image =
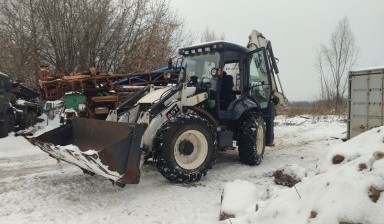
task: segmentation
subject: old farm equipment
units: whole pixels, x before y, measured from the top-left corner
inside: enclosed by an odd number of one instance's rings
[[[167,84],[177,82],[180,69],[173,67],[168,67],[149,72],[126,74],[105,74],[94,71],[92,67],[87,71],[70,75],[50,74],[48,67],[44,65],[40,67],[40,74],[39,85],[42,98],[46,100],[56,100],[64,98],[67,103],[65,105],[65,120],[68,114],[76,114],[81,117],[101,119],[105,119],[110,110],[114,109],[132,94],[136,91],[144,86],[151,84],[157,86],[166,86]],[[81,109],[77,107],[81,104]],[[72,102],[77,101],[76,104]]]
[[[273,124],[275,108],[285,104],[287,100],[278,85],[278,70],[270,41],[257,31],[253,31],[249,38],[248,48],[224,41],[205,43],[180,49],[179,53],[183,58],[181,65],[182,69],[177,84],[156,90],[148,86],[137,91],[121,105],[133,105],[127,112],[122,113],[120,108],[110,111],[107,121],[80,118],[76,118],[68,124],[29,140],[56,159],[63,160],[78,166],[86,173],[91,174],[97,173],[110,179],[119,184],[137,184],[140,179],[140,165],[144,158],[153,157],[158,171],[170,181],[183,183],[201,180],[215,160],[217,151],[233,149],[233,141],[237,142],[240,161],[248,165],[257,165],[261,163],[266,145],[273,145]],[[230,67],[237,67],[236,72],[229,74],[223,71]]]
[[[24,129],[32,126],[37,123],[37,117],[42,114],[42,108],[39,104],[37,98],[39,95],[39,93],[34,91],[18,82],[14,82],[9,79],[8,75],[0,73],[0,137],[4,137],[8,135],[8,133],[14,130],[15,126],[18,126],[19,129]]]

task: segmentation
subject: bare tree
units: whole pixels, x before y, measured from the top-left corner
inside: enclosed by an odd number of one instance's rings
[[[168,0],[37,0],[0,0],[0,48],[0,70],[8,73],[16,79],[22,79],[35,84],[36,70],[42,61],[49,64],[58,73],[67,74],[88,69],[89,66],[94,66],[103,71],[130,72],[148,70],[167,63],[167,58],[174,55],[175,47],[184,41],[179,39],[183,30],[183,21],[171,10]]]
[[[206,42],[220,40],[225,40],[225,35],[223,32],[220,36],[213,31],[215,30],[211,30],[207,27],[203,33],[202,34],[200,40],[202,42]]]
[[[345,16],[338,24],[334,32],[333,32],[328,46],[322,44],[317,52],[317,61],[316,65],[317,69],[320,74],[320,85],[321,83],[320,96],[321,100],[332,102],[334,111],[338,113],[339,106],[343,99],[347,88],[347,78],[348,72],[356,62],[358,55],[358,49],[355,43],[355,39],[350,27],[348,19]]]
[[[156,0],[147,5],[148,15],[144,35],[139,38],[128,50],[131,53],[126,54],[118,70],[122,71],[126,70],[135,71],[139,71],[146,67],[147,70],[166,65],[168,58],[173,56],[176,50],[175,47],[178,49],[183,42],[179,37],[180,28],[183,21],[173,14],[169,12],[169,5],[168,1],[162,0]]]
[[[37,42],[40,40],[36,37],[37,29],[34,11],[31,8],[32,0],[28,1],[16,2],[3,0],[1,2],[0,25],[1,29],[0,36],[2,40],[1,45],[1,52],[0,69],[10,75],[16,80],[23,80],[28,83],[35,83],[35,76],[37,68],[34,64],[38,59],[37,57]]]

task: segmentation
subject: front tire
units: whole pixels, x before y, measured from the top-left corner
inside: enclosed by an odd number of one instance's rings
[[[165,122],[157,132],[154,142],[154,159],[156,163],[157,170],[166,178],[172,182],[183,183],[198,181],[204,176],[211,167],[212,162],[215,160],[217,148],[216,132],[213,126],[205,119],[196,115],[186,114],[182,114]]]
[[[255,115],[249,115],[243,119],[239,132],[238,148],[240,161],[245,164],[252,166],[259,165],[262,161],[263,156],[265,148],[266,134],[265,136],[266,130],[265,123],[263,119],[259,116]]]

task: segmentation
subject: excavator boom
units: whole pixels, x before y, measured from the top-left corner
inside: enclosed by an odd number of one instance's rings
[[[248,49],[253,50],[263,47],[265,48],[270,56],[270,65],[273,71],[271,75],[271,84],[273,97],[277,107],[282,106],[286,106],[288,102],[288,100],[284,94],[284,92],[280,81],[279,74],[279,69],[278,69],[276,59],[273,53],[271,42],[267,39],[259,32],[255,30],[253,30],[249,36],[249,40],[247,45]]]

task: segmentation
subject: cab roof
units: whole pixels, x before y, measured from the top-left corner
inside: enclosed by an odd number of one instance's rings
[[[179,54],[184,56],[187,55],[197,53],[213,51],[231,50],[234,51],[245,53],[249,52],[250,51],[246,48],[242,46],[232,43],[224,41],[212,41],[214,42],[209,42],[203,43],[196,45],[194,45],[187,47],[179,49]]]

